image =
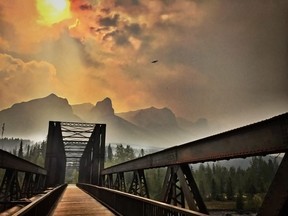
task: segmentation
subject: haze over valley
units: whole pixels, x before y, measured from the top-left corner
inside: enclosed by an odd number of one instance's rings
[[[65,121],[78,122],[101,123],[107,124],[106,139],[107,143],[122,143],[131,145],[165,147],[173,145],[178,145],[196,138],[206,130],[208,130],[208,124],[206,119],[200,119],[194,123],[182,118],[177,118],[170,108],[159,108],[151,107],[129,112],[121,113],[114,112],[112,101],[109,97],[97,102],[95,105],[89,104],[84,104],[70,105],[67,99],[59,97],[54,94],[50,94],[49,96],[15,104],[10,108],[0,111],[0,124],[5,123],[4,137],[17,137],[34,140],[45,140],[48,132],[48,121]]]

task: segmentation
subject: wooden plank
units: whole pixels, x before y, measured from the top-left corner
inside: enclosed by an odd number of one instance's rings
[[[83,215],[87,216],[92,215],[111,216],[115,215],[108,209],[86,193],[84,192],[75,185],[68,185],[62,196],[55,209],[51,215],[58,216],[72,216],[79,215],[79,216]]]

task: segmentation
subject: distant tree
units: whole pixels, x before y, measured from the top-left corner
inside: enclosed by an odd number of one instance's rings
[[[237,211],[242,212],[244,208],[244,205],[243,194],[241,190],[239,190],[236,200],[236,207]]]
[[[200,180],[199,185],[199,191],[203,198],[204,197],[205,199],[206,195],[206,194],[203,180]]]
[[[217,188],[216,183],[214,178],[212,178],[211,185],[211,198],[214,200],[218,199],[217,198]]]
[[[23,142],[21,139],[20,146],[18,152],[18,157],[23,158],[24,158],[23,149]]]
[[[120,144],[116,146],[115,160],[117,163],[121,163],[121,162],[125,161],[125,154],[124,152],[125,150],[122,144]]]
[[[228,200],[232,200],[234,196],[233,188],[232,181],[231,177],[229,177],[227,183],[226,193],[227,197]]]
[[[135,156],[134,149],[129,145],[127,145],[125,149],[125,160],[131,160],[135,158]]]
[[[120,144],[116,146],[115,158],[115,162],[118,163],[124,162],[125,161],[134,159],[135,157],[134,149],[129,145],[127,145],[125,149],[122,144]]]
[[[110,163],[113,159],[113,153],[112,149],[111,144],[109,144],[107,150],[107,156],[109,162],[110,160]]]
[[[25,157],[26,160],[29,160],[30,152],[30,145],[27,145],[27,147]]]
[[[140,151],[139,157],[143,157],[145,154],[144,149],[142,147]]]

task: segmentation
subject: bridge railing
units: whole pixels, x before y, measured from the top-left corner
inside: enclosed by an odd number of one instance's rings
[[[12,203],[13,204],[20,202],[24,203],[24,201],[20,201],[21,198],[28,198],[41,191],[45,188],[45,180],[47,173],[45,169],[37,165],[18,157],[0,149],[0,168],[5,171],[0,178],[0,210],[10,207]],[[20,174],[22,175],[20,180]]]
[[[68,184],[64,184],[54,188],[43,195],[38,199],[31,203],[26,206],[15,213],[14,212],[13,216],[40,216],[50,215],[51,211],[52,211],[54,206],[61,195],[65,189],[67,185]]]
[[[119,191],[97,186],[89,184],[77,184],[78,188],[79,187],[91,195],[114,211],[117,215],[133,216],[137,215],[138,216],[165,216],[169,215],[182,216],[207,216],[204,214],[186,209],[167,204],[142,197],[137,196]]]
[[[172,203],[184,207],[187,202],[189,209],[207,214],[208,212],[200,194],[189,166],[189,164],[211,161],[224,160],[277,153],[288,153],[288,112],[281,115],[256,123],[226,132],[177,146],[172,147],[149,155],[107,168],[102,171],[102,186],[142,196],[149,197],[149,192],[146,182],[144,169],[167,167],[166,177],[164,181],[160,200],[166,203]],[[278,170],[261,207],[261,212],[273,212],[280,213],[284,207],[288,212],[288,205],[284,204],[288,202],[288,155],[286,154]],[[133,172],[132,182],[127,192],[126,188],[126,182],[124,172]],[[281,194],[276,192],[281,190]],[[273,202],[273,206],[268,204]]]

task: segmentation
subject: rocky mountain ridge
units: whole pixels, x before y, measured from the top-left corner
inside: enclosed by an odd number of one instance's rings
[[[29,138],[38,137],[45,140],[48,130],[48,121],[67,121],[86,122],[105,123],[107,126],[106,137],[106,141],[112,143],[120,143],[141,145],[148,146],[166,146],[177,145],[192,139],[191,131],[189,129],[192,124],[188,127],[180,127],[177,119],[175,115],[170,109],[166,108],[158,109],[154,107],[123,113],[115,113],[111,99],[107,98],[96,103],[95,106],[89,103],[73,105],[70,105],[67,99],[59,97],[53,93],[46,97],[15,104],[10,108],[0,111],[0,124],[5,123],[5,127],[4,136],[13,137]]]

